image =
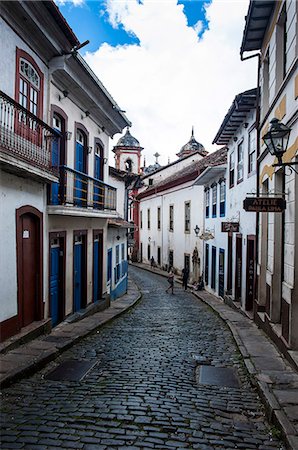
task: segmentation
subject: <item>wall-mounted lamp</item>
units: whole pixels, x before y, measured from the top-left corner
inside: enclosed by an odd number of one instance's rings
[[[87,152],[89,155],[92,151],[92,146],[88,146],[87,148]]]
[[[194,231],[197,238],[199,235],[200,229],[197,224],[194,229]]]
[[[66,140],[70,140],[72,136],[72,132],[70,131],[66,131],[65,134],[65,138]]]
[[[292,166],[298,164],[298,162],[288,162],[286,163],[282,161],[283,155],[287,150],[290,133],[292,129],[285,125],[276,118],[274,118],[270,121],[271,125],[269,131],[263,136],[263,140],[268,150],[273,156],[277,157],[278,163],[272,165],[274,166],[283,167],[287,166],[296,173],[298,173]]]
[[[108,160],[109,159],[105,157],[104,159],[103,157],[103,163],[106,164],[107,164]]]
[[[61,100],[68,97],[69,93],[69,91],[65,90],[62,91],[63,96],[62,97],[59,93],[58,98],[60,102]]]
[[[248,128],[248,123],[245,122],[244,124],[243,122],[243,126],[244,128]]]
[[[120,235],[117,235],[116,238],[118,240],[120,240]]]
[[[234,136],[233,138],[234,142],[237,142],[238,138],[239,137]]]

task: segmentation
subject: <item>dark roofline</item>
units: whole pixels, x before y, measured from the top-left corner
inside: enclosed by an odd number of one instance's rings
[[[42,1],[42,2],[52,16],[63,32],[69,41],[72,46],[77,46],[81,43],[80,42],[75,34],[64,17],[60,11],[58,7],[54,2],[53,0],[45,0],[47,1]]]
[[[226,164],[227,158],[227,149],[225,146],[206,156],[192,165],[192,169],[189,173],[185,174],[185,168],[181,170],[177,173],[175,178],[171,176],[160,184],[155,186],[150,187],[138,195],[136,199],[141,199],[169,189],[173,187],[178,186],[187,182],[195,180],[206,168],[213,166],[218,166]],[[219,155],[219,159],[217,161],[215,157]]]
[[[255,88],[236,95],[234,99],[232,104],[228,111],[212,143],[220,145],[227,145],[232,136],[233,136],[239,127],[239,126],[245,119],[245,117],[249,111],[256,108],[256,102],[258,89]]]
[[[245,18],[245,25],[240,52],[242,58],[243,53],[247,51],[253,51],[260,50],[262,46],[265,35],[270,22],[271,17],[277,3],[279,2],[268,0],[251,0],[249,5],[248,12]]]
[[[188,158],[197,154],[198,154],[201,156],[202,156],[198,150],[186,156],[185,156],[178,159],[173,162],[159,168],[155,171],[141,177],[144,179],[163,170],[176,164]],[[204,157],[208,156],[208,152],[206,150],[206,156]]]

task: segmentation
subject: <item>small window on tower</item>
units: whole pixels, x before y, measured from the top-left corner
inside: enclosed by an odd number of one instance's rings
[[[132,164],[133,164],[131,159],[127,159],[125,163],[125,168],[127,172],[132,172]]]

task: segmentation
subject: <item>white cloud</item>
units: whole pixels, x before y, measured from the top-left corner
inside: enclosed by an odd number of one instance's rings
[[[74,5],[72,6],[82,6],[85,2],[85,0],[54,0],[57,5],[59,6],[63,6],[67,3],[70,3]]]
[[[95,52],[86,54],[86,59],[121,107],[127,111],[127,115],[133,124],[131,131],[144,148],[147,164],[154,161],[153,154],[157,151],[161,154],[160,162],[166,164],[169,156],[172,161],[176,159],[175,155],[190,137],[192,124],[194,126],[196,139],[203,144],[208,151],[213,151],[212,141],[235,95],[256,85],[257,62],[252,60],[241,63],[239,53],[244,25],[244,17],[247,12],[248,0],[238,1],[216,0],[206,9],[210,27],[204,34],[202,39],[198,40],[197,31],[192,27],[188,27],[182,4],[177,6],[177,0],[144,0],[143,4],[130,0],[107,0],[107,8],[111,23],[115,26],[121,23],[127,32],[133,33],[140,39],[140,46],[130,45],[114,47],[104,44]],[[111,143],[115,145],[119,135]]]

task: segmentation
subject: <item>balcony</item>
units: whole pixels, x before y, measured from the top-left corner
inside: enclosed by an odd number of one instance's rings
[[[52,149],[54,141],[57,147],[57,140],[59,140],[59,134],[40,119],[16,102],[0,90],[0,161],[9,170],[14,172],[19,171],[25,174],[29,174],[34,175],[40,178],[52,181],[56,180],[58,174],[57,167],[52,166]]]
[[[116,212],[116,197],[117,189],[83,173],[65,166],[61,166],[59,170],[59,183],[52,183],[49,196],[49,213],[67,214],[67,210],[72,216],[76,210],[78,215],[85,215],[96,216],[101,212],[106,213],[106,211]],[[62,210],[59,206],[63,206]]]

